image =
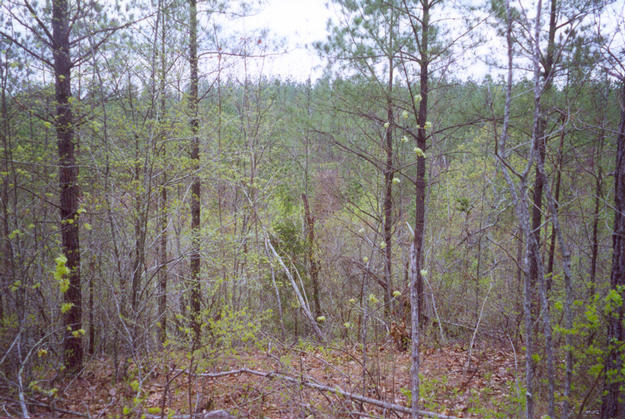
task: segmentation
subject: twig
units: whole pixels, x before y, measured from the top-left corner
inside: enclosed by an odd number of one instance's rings
[[[90,417],[87,414],[72,410],[62,408],[53,406],[51,404],[38,401],[29,397],[27,401],[28,405],[44,408],[50,410],[48,411],[53,411],[79,417]]]
[[[465,374],[469,370],[471,362],[472,351],[482,318],[484,309],[490,293],[493,287],[494,282],[491,278],[490,286],[485,296],[480,310],[478,319],[476,323],[474,331],[471,339],[467,356],[467,360],[465,366]],[[478,280],[479,282],[479,277]]]
[[[22,361],[21,356],[21,339],[17,339],[17,351],[20,362],[20,367],[17,374],[18,384],[18,392],[19,402],[22,413],[22,417],[28,419],[30,417],[27,406],[25,400],[22,375],[24,367],[28,359],[29,353],[24,361]]]
[[[188,414],[176,415],[168,416],[168,418],[175,419],[220,419],[236,418],[227,412],[223,410],[216,410],[211,412],[201,413]],[[146,419],[159,419],[161,415],[147,414],[145,413],[140,416]]]
[[[602,368],[601,372],[598,374],[590,388],[585,396],[583,401],[580,406],[578,411],[577,418],[579,418],[583,417],[583,414],[585,406],[589,399],[591,395],[594,391],[600,378],[604,376],[603,371],[604,373],[604,368]]]
[[[21,336],[22,331],[21,327],[17,334],[10,346],[6,351],[2,358],[0,360],[0,365],[3,363],[11,351],[14,345],[17,343]]]
[[[515,373],[516,395],[519,396],[521,392],[520,391],[520,387],[518,373],[518,366],[516,349],[515,348],[514,343],[511,338],[507,335],[506,336],[511,346],[513,353],[514,357]]]

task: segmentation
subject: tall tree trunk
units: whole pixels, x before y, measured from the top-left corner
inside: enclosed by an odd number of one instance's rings
[[[530,249],[531,250],[530,265],[530,282],[532,293],[532,318],[537,319],[539,315],[539,300],[535,298],[534,291],[540,287],[539,283],[538,263],[542,253],[541,248],[542,205],[543,197],[544,182],[538,171],[538,164],[544,164],[546,151],[546,128],[547,122],[544,116],[544,111],[542,103],[539,103],[539,112],[537,124],[535,128],[536,141],[534,141],[534,145],[537,161],[533,191],[532,222],[532,229],[531,233],[534,239],[529,242],[535,242]],[[543,66],[542,80],[544,84],[542,91],[541,96],[551,91],[553,76],[554,64],[557,0],[550,0],[550,18],[547,51]],[[537,49],[539,49],[539,39],[535,39]]]
[[[95,352],[95,336],[94,303],[94,292],[95,262],[95,257],[93,254],[90,258],[89,267],[89,283],[88,287],[89,289],[88,310],[89,332],[89,341],[87,353],[91,356],[93,356]]]
[[[621,119],[618,130],[615,175],[615,219],[614,219],[612,268],[610,282],[611,291],[619,293],[621,297],[625,302],[625,154],[625,78],[621,82]],[[625,339],[625,331],[623,325],[625,308],[622,304],[611,313],[608,322],[607,332],[608,344],[608,354],[605,367],[605,373],[604,393],[601,410],[601,419],[625,417],[625,401],[621,392],[621,383],[623,363],[623,343]]]
[[[167,179],[164,173],[161,188],[161,192],[159,208],[159,222],[160,230],[159,253],[159,266],[160,268],[158,276],[159,286],[158,315],[160,324],[159,341],[161,345],[165,342],[167,334],[167,295],[168,273],[167,248],[168,234],[168,228],[167,189],[166,185]]]
[[[508,164],[506,147],[510,117],[513,76],[513,59],[512,20],[510,5],[510,0],[505,0],[506,20],[507,72],[505,103],[502,132],[496,148],[499,164],[515,203],[515,208],[519,223],[519,243],[526,238],[526,250],[523,263],[519,263],[524,274],[523,289],[523,312],[525,331],[526,389],[525,393],[526,409],[526,419],[534,419],[534,373],[535,369],[533,357],[532,320],[531,311],[529,263],[528,258],[529,241],[531,240],[530,229],[530,216],[526,200],[526,177],[522,176],[518,186],[513,182]]]
[[[310,270],[310,275],[313,288],[313,301],[315,313],[315,319],[322,315],[320,303],[319,278],[318,279],[319,265],[316,258],[315,249],[315,241],[314,228],[315,220],[312,214],[311,214],[306,194],[302,194],[302,198],[304,205],[305,215],[307,226],[307,247],[308,245],[307,253]]]
[[[416,192],[415,204],[416,208],[415,215],[415,231],[414,240],[416,259],[416,286],[418,301],[417,300],[420,316],[419,323],[422,328],[425,322],[424,314],[424,281],[421,273],[423,257],[423,248],[425,229],[425,223],[426,165],[424,154],[417,156]],[[424,152],[426,151],[426,131],[425,127],[427,119],[428,89],[429,75],[428,71],[429,60],[428,56],[429,11],[431,4],[429,0],[423,1],[423,14],[421,38],[422,40],[422,49],[420,67],[420,92],[421,100],[419,103],[419,108],[417,120],[418,127],[417,138],[417,147]]]
[[[562,267],[564,275],[565,296],[564,315],[565,330],[573,330],[573,314],[572,310],[573,300],[571,262],[571,252],[562,232],[558,215],[558,204],[560,185],[560,170],[558,170],[555,198],[549,187],[544,166],[538,162],[539,172],[547,188],[547,194],[552,226],[552,238],[550,258],[548,267],[550,271],[547,279],[551,280],[553,269],[553,252],[555,248],[555,241],[556,237],[560,245],[562,256]],[[541,295],[545,318],[545,335],[550,391],[550,416],[554,415],[553,399],[555,373],[553,369],[553,349],[550,343],[551,328],[549,318],[548,293],[552,284],[548,283],[541,287]],[[573,345],[571,333],[565,333],[565,377],[561,415],[562,419],[569,419],[571,404],[570,399],[572,386],[573,364]],[[558,159],[558,169],[562,163],[562,150],[565,132],[564,127],[565,120],[563,117]]]
[[[389,70],[387,92],[387,119],[388,127],[385,133],[385,140],[386,162],[384,174],[385,180],[384,205],[384,241],[385,245],[384,252],[384,279],[386,284],[385,295],[385,313],[387,318],[390,318],[393,312],[392,301],[393,284],[392,279],[392,226],[393,222],[392,211],[392,185],[394,175],[393,162],[393,128],[394,120],[392,102],[393,78],[394,74],[393,57],[388,58]],[[393,22],[391,21],[390,27],[392,28]],[[389,37],[393,34],[391,30]],[[388,42],[392,42],[391,38]]]
[[[53,17],[52,22],[55,83],[56,113],[55,127],[57,132],[59,163],[60,208],[61,223],[60,228],[63,253],[67,259],[66,265],[69,269],[69,288],[64,295],[64,303],[71,304],[71,308],[64,313],[64,333],[63,356],[65,367],[70,371],[76,371],[83,367],[83,348],[81,332],[82,324],[82,312],[80,260],[79,225],[78,200],[79,193],[78,178],[78,168],[75,155],[73,112],[70,105],[71,89],[70,31],[67,0],[54,0],[52,5]]]
[[[201,323],[200,316],[201,309],[200,258],[200,189],[199,139],[198,132],[199,128],[198,111],[199,98],[198,93],[198,54],[197,31],[197,0],[189,0],[189,53],[190,75],[189,112],[191,135],[191,155],[193,175],[191,189],[191,230],[192,242],[190,255],[191,295],[192,322],[196,344],[199,340]]]
[[[168,272],[167,250],[168,234],[168,211],[167,207],[168,203],[167,192],[167,170],[165,169],[162,174],[161,191],[159,207],[159,221],[160,231],[159,254],[159,262],[160,268],[158,276],[159,287],[158,314],[160,323],[159,336],[159,341],[162,346],[165,342],[167,337],[167,294]],[[164,163],[166,155],[166,138],[164,125],[166,108],[166,49],[165,12],[163,9],[163,0],[159,0],[160,26],[161,30],[160,49],[160,67],[159,94],[160,98],[159,121],[159,127],[162,144],[160,149]]]
[[[137,299],[141,282],[144,258],[144,237],[143,220],[144,218],[141,188],[139,187],[141,180],[141,170],[139,144],[139,137],[135,133],[135,165],[134,169],[135,193],[134,201],[135,205],[134,211],[135,213],[134,226],[135,240],[133,265],[131,287],[131,308],[135,315],[135,321],[138,320],[138,303]],[[132,93],[130,93],[130,100],[132,100]],[[131,89],[129,84],[129,91]]]
[[[411,415],[414,419],[419,417],[418,408],[419,410],[420,386],[419,374],[420,364],[420,351],[419,347],[420,341],[420,320],[420,313],[418,281],[420,278],[420,274],[418,271],[418,257],[414,240],[410,250],[410,275],[411,279],[410,290],[411,337],[411,405],[412,411]]]
[[[415,227],[411,253],[411,282],[410,286],[412,343],[411,348],[411,393],[412,413],[413,417],[418,417],[419,386],[419,329],[424,324],[423,317],[424,310],[423,281],[421,265],[423,258],[423,247],[425,228],[425,182],[426,168],[425,155],[422,153],[417,155],[417,167],[415,193]],[[429,58],[428,39],[430,11],[431,4],[429,0],[422,1],[423,13],[421,22],[420,79],[420,100],[417,121],[418,126],[417,139],[417,147],[425,153],[426,147],[426,137],[425,126],[427,119],[428,89],[429,74],[428,70]]]
[[[555,24],[555,0],[551,0],[551,15],[548,50],[546,62],[544,66],[543,82],[541,87],[540,64],[540,38],[542,1],[538,0],[535,22],[533,53],[532,57],[534,76],[534,111],[532,137],[532,151],[536,164],[536,176],[534,190],[531,229],[529,233],[528,248],[528,256],[530,263],[530,287],[533,291],[538,284],[540,298],[541,316],[543,320],[543,331],[545,342],[548,388],[547,395],[549,416],[554,418],[555,412],[555,374],[554,367],[551,322],[542,255],[540,243],[540,237],[542,198],[543,189],[547,180],[544,170],[546,131],[546,124],[542,101],[544,94],[550,90],[552,77],[553,51],[552,43],[555,32],[555,25],[552,32],[551,26]],[[529,329],[528,334],[533,333]]]
[[[595,183],[595,190],[592,232],[591,262],[590,275],[590,288],[589,290],[591,298],[594,295],[596,286],[596,278],[598,254],[599,242],[598,233],[599,215],[600,205],[602,200],[603,190],[603,168],[601,163],[601,159],[603,154],[603,149],[605,138],[605,130],[603,125],[604,121],[602,121],[602,125],[597,142],[597,151],[595,154],[595,163],[597,166],[597,171]]]
[[[536,297],[536,291],[538,288],[538,266],[541,255],[541,240],[540,236],[542,220],[542,200],[544,183],[538,173],[538,169],[536,168],[532,199],[531,230],[532,240],[529,240],[530,244],[530,257],[529,261],[530,283],[530,291],[531,309],[533,321],[536,325],[536,320],[539,316],[539,298]],[[545,156],[544,121],[542,117],[538,122],[538,140],[535,144],[536,149],[535,151],[537,158],[544,163]],[[536,334],[537,330],[533,330],[528,332]]]
[[[11,229],[9,219],[9,183],[4,178],[1,183],[0,200],[2,207],[2,234],[1,238],[2,242],[2,263],[0,281],[0,289],[2,294],[15,279],[15,271],[13,247],[9,237]],[[2,172],[9,173],[10,162],[12,161],[9,126],[9,119],[6,92],[9,73],[9,63],[5,52],[5,61],[1,63],[2,67],[0,115],[1,120],[0,131],[0,138],[2,139],[3,155],[3,159]],[[4,300],[4,296],[0,294],[0,318],[4,318],[5,305]]]
[[[563,152],[563,148],[565,133],[565,119],[563,115],[562,122],[560,140],[557,161],[555,169],[556,173],[555,186],[555,208],[558,209],[559,205],[562,166]],[[552,225],[549,249],[548,254],[548,261],[546,273],[547,289],[548,295],[551,291],[553,278],[553,273],[555,257],[555,252],[556,238],[555,227]]]
[[[517,263],[516,278],[516,282],[517,286],[515,288],[518,292],[518,296],[522,295],[521,285],[524,279],[524,272],[522,266],[523,260],[524,238],[524,231],[520,225],[517,234],[517,240],[516,242],[517,246],[516,259]],[[522,313],[521,307],[518,305],[516,305],[515,309],[518,308],[518,312]],[[519,303],[519,298],[514,301]],[[521,321],[519,317],[519,325]]]
[[[538,162],[539,173],[545,185],[547,200],[553,231],[558,240],[562,255],[562,267],[564,275],[565,296],[564,313],[565,330],[573,330],[573,314],[572,310],[573,300],[571,262],[571,252],[567,243],[564,238],[558,216],[557,202],[552,193],[548,183],[544,166]],[[545,348],[547,356],[547,369],[549,385],[549,400],[550,416],[553,417],[555,410],[554,403],[555,379],[553,347],[551,343],[551,334],[550,313],[548,303],[548,297],[544,272],[539,270],[540,280],[541,302],[543,309],[543,314],[545,329]],[[572,385],[573,363],[573,345],[571,333],[565,333],[565,377],[561,415],[562,419],[568,419],[570,415],[570,398]]]

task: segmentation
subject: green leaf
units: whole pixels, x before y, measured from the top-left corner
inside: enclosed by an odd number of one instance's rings
[[[69,311],[74,305],[74,303],[70,303],[72,302],[68,303],[63,303],[61,307],[61,311],[63,314]]]

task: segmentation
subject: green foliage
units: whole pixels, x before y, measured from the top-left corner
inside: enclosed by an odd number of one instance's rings
[[[220,315],[215,319],[212,318],[208,320],[208,327],[210,331],[212,346],[228,350],[242,344],[261,344],[262,341],[260,332],[263,325],[271,315],[272,309],[267,309],[261,313],[252,315],[245,309],[235,311],[226,306],[222,310]]]
[[[281,254],[289,255],[293,260],[297,261],[304,256],[304,254],[306,247],[304,236],[300,227],[290,218],[286,218],[277,221],[274,225],[273,228],[277,235],[277,243],[276,250]]]
[[[487,387],[483,389],[472,389],[471,394],[467,402],[468,406],[467,412],[472,415],[487,418],[500,418],[519,417],[524,413],[526,400],[523,388],[517,390],[514,383],[510,383],[508,397],[504,399],[503,403],[498,403],[494,406],[489,397],[493,395],[493,391]]]
[[[66,266],[67,258],[63,255],[59,255],[55,260],[56,264],[56,268],[54,272],[54,278],[58,283],[61,293],[65,293],[69,288],[69,280],[68,276],[71,270]]]
[[[63,303],[61,307],[61,313],[65,313],[69,311],[73,306],[74,308],[74,303]]]
[[[623,304],[622,294],[625,287],[620,286],[616,289],[610,289],[604,299],[604,313],[608,316],[618,316],[618,310]]]

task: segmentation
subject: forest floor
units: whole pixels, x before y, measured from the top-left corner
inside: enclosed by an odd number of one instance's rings
[[[188,417],[189,410],[199,412],[223,409],[238,417],[264,418],[363,417],[407,417],[405,413],[390,410],[331,393],[337,387],[343,391],[403,406],[408,406],[410,382],[409,351],[399,352],[392,343],[368,348],[366,356],[367,388],[363,389],[363,353],[359,345],[321,346],[302,342],[288,347],[272,345],[210,355],[197,353],[194,357],[187,353],[171,352],[154,355],[128,365],[126,379],[116,381],[112,359],[93,359],[79,377],[69,378],[56,383],[58,390],[54,397],[41,395],[38,399],[39,407],[31,403],[31,413],[35,416],[56,415],[66,417],[81,415],[92,417],[135,417],[160,418],[163,405],[165,417]],[[516,358],[511,349],[489,343],[480,343],[473,348],[470,364],[467,369],[468,350],[457,343],[435,348],[423,348],[421,360],[421,408],[438,414],[462,417],[518,417],[521,406],[515,399],[517,394],[516,377],[523,360]],[[329,391],[311,388],[301,382],[325,385]],[[255,373],[275,373],[269,376],[262,376]]]

